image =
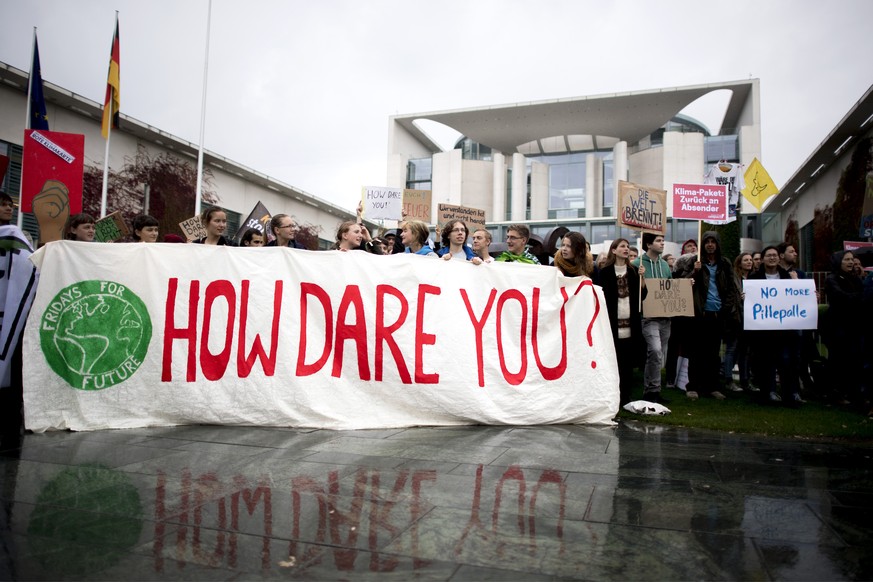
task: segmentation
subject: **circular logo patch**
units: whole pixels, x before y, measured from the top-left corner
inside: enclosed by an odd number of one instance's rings
[[[123,285],[109,281],[90,280],[77,283],[62,290],[52,299],[41,318],[40,337],[42,350],[51,368],[74,388],[85,390],[101,390],[123,382],[137,371],[145,358],[151,337],[152,327],[148,312],[142,300]]]

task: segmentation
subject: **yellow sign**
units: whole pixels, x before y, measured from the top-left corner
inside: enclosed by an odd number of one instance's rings
[[[752,162],[748,167],[744,175],[745,187],[742,191],[743,197],[756,208],[760,213],[765,202],[770,198],[779,193],[779,189],[775,185],[772,179],[757,158],[754,158]]]

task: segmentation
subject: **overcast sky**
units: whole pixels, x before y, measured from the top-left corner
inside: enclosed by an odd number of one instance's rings
[[[778,186],[784,184],[873,82],[873,3],[869,0],[637,1],[469,0],[303,1],[213,0],[205,139],[205,148],[339,205],[353,209],[362,186],[385,184],[388,118],[392,115],[759,78],[761,82],[762,161]],[[33,26],[38,28],[43,79],[102,103],[116,9],[120,12],[122,113],[195,143],[199,141],[208,0],[0,0],[0,61],[29,71]],[[711,128],[718,129],[723,104],[709,102],[691,112]]]

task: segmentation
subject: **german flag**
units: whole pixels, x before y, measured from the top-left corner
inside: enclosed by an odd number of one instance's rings
[[[118,19],[116,15],[116,24],[114,36],[112,44],[103,114],[102,123],[102,134],[104,138],[108,138],[111,124],[113,128],[119,128],[120,95],[120,48]]]

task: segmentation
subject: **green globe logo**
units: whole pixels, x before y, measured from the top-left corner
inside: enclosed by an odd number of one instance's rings
[[[151,338],[152,326],[148,311],[143,301],[123,285],[109,281],[90,280],[77,283],[64,288],[53,298],[42,316],[40,328],[41,348],[50,367],[74,388],[84,390],[101,390],[123,382],[137,371],[145,358]]]

